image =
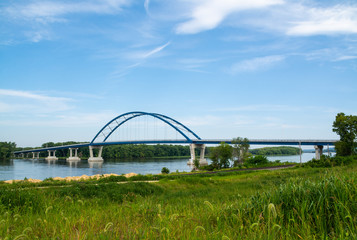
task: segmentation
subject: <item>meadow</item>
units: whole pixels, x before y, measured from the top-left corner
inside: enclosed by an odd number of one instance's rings
[[[221,172],[214,174],[188,176],[184,175],[136,176],[126,180],[120,176],[105,179],[66,183],[54,181],[50,179],[40,184],[22,183],[8,184],[0,183],[0,239],[357,239],[357,163],[347,166],[328,168],[297,167],[272,171]],[[137,181],[157,179],[150,183]]]

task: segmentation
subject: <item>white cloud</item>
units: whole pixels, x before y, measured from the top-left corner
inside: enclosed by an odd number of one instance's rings
[[[335,61],[341,61],[350,60],[357,59],[357,56],[345,55],[343,56],[341,56],[335,59]]]
[[[139,59],[144,60],[160,52],[166,48],[166,47],[170,45],[170,42],[167,42],[167,43],[157,47],[153,49],[148,51],[143,50],[139,51],[132,51],[125,53],[124,54],[124,56],[128,59]],[[123,54],[121,54],[119,55],[122,56]]]
[[[13,18],[17,19],[19,18],[30,19],[45,23],[49,22],[64,21],[61,17],[68,14],[79,13],[111,14],[121,10],[121,7],[127,4],[128,0],[105,0],[101,1],[94,0],[90,1],[61,2],[57,1],[33,1],[28,4],[21,4],[13,5],[5,9],[6,13]]]
[[[282,112],[289,111],[296,111],[303,110],[299,107],[286,105],[263,104],[258,104],[256,105],[247,105],[235,107],[227,108],[214,109],[213,111],[224,112],[236,112],[249,111],[258,112],[265,111],[269,112],[276,111],[284,111]],[[309,108],[309,109],[312,107],[304,107],[304,109]]]
[[[67,110],[72,108],[70,103],[74,99],[58,97],[53,97],[41,94],[25,91],[14,90],[4,89],[0,89],[0,112],[26,112],[45,113],[61,111]]]
[[[320,35],[331,35],[340,34],[357,33],[357,7],[346,6],[339,5],[327,8],[312,8],[304,7],[300,8],[305,12],[300,12],[302,20],[290,22],[292,26],[287,29],[286,34],[289,35],[301,36]]]
[[[273,56],[268,56],[255,58],[242,61],[239,62],[232,65],[231,70],[232,73],[243,72],[247,72],[261,70],[267,69],[271,67],[280,62],[284,61],[285,57],[280,55],[271,55]]]
[[[142,56],[142,58],[147,58],[161,51],[169,45],[170,45],[170,42],[167,42],[167,43],[152,50]]]
[[[145,10],[148,15],[149,13],[149,8],[150,0],[145,0],[144,5]]]
[[[190,12],[190,20],[185,22],[178,25],[176,29],[176,33],[183,34],[192,34],[197,33],[203,31],[212,29],[218,26],[226,17],[235,12],[244,10],[265,8],[266,7],[283,3],[283,0],[252,0],[248,1],[244,0],[201,0],[196,4]]]

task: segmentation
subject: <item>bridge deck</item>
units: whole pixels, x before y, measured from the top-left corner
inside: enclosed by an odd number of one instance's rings
[[[230,144],[232,144],[232,139],[207,139],[188,141],[185,139],[180,140],[147,140],[131,141],[109,142],[84,143],[78,144],[58,146],[52,147],[33,149],[18,151],[14,152],[14,154],[28,153],[35,152],[39,152],[51,150],[58,150],[63,149],[74,148],[87,147],[91,145],[94,146],[119,145],[128,144],[189,144],[193,143],[198,144],[219,144],[223,142]],[[294,145],[296,146],[300,144],[303,145],[332,145],[339,140],[325,140],[291,139],[250,139],[248,144],[255,145]]]

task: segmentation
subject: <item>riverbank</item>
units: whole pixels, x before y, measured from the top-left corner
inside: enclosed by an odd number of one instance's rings
[[[70,176],[62,178],[63,177],[57,177],[51,178],[51,180],[56,181],[67,181],[65,182],[74,181],[80,181],[93,180],[97,180],[114,176],[125,176],[123,177],[128,178],[139,175],[135,173],[130,173],[122,175],[115,174],[111,173],[112,174],[106,174],[98,175],[100,174],[89,176],[85,175],[79,176]],[[2,182],[10,184],[22,182],[35,183],[39,183],[43,182],[43,181],[39,179],[35,179],[29,178],[30,179],[20,180],[7,180]]]
[[[156,180],[158,175],[161,173],[154,175],[150,174],[146,175],[140,175],[136,173],[131,173],[119,175],[117,174],[111,173],[109,174],[101,174],[103,175],[98,174],[90,176],[85,175],[79,176],[55,177],[43,180],[38,179],[26,178],[23,180],[7,180],[2,182],[10,184],[17,183],[38,183],[52,181],[62,181],[66,182],[77,181],[98,180],[106,178],[113,177],[116,179],[115,177],[124,177],[125,180],[137,176],[141,177],[141,178],[149,181]],[[173,173],[166,175],[162,175],[168,177],[168,178],[178,176],[201,175],[214,174],[218,173],[222,174],[232,172],[252,171],[267,170],[276,170],[280,169],[291,168],[297,166],[296,164],[292,164],[282,165],[273,164],[272,166],[253,167],[245,168],[232,168],[224,169],[213,171],[196,171],[188,173],[184,172],[179,173]],[[123,178],[118,179],[118,182],[123,181]]]

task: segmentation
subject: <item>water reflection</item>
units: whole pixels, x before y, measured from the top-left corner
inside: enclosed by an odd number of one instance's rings
[[[98,161],[88,161],[89,167],[90,168],[102,168],[103,164],[104,161],[100,161],[102,160]]]
[[[81,160],[67,160],[67,163],[70,167],[71,169],[72,167],[77,168],[78,164],[80,161]]]
[[[13,165],[13,161],[11,160],[1,160],[0,162],[0,166],[12,166]]]
[[[46,163],[47,161],[48,165],[53,165],[51,164],[55,165],[57,161],[58,160],[47,160],[46,158]]]

